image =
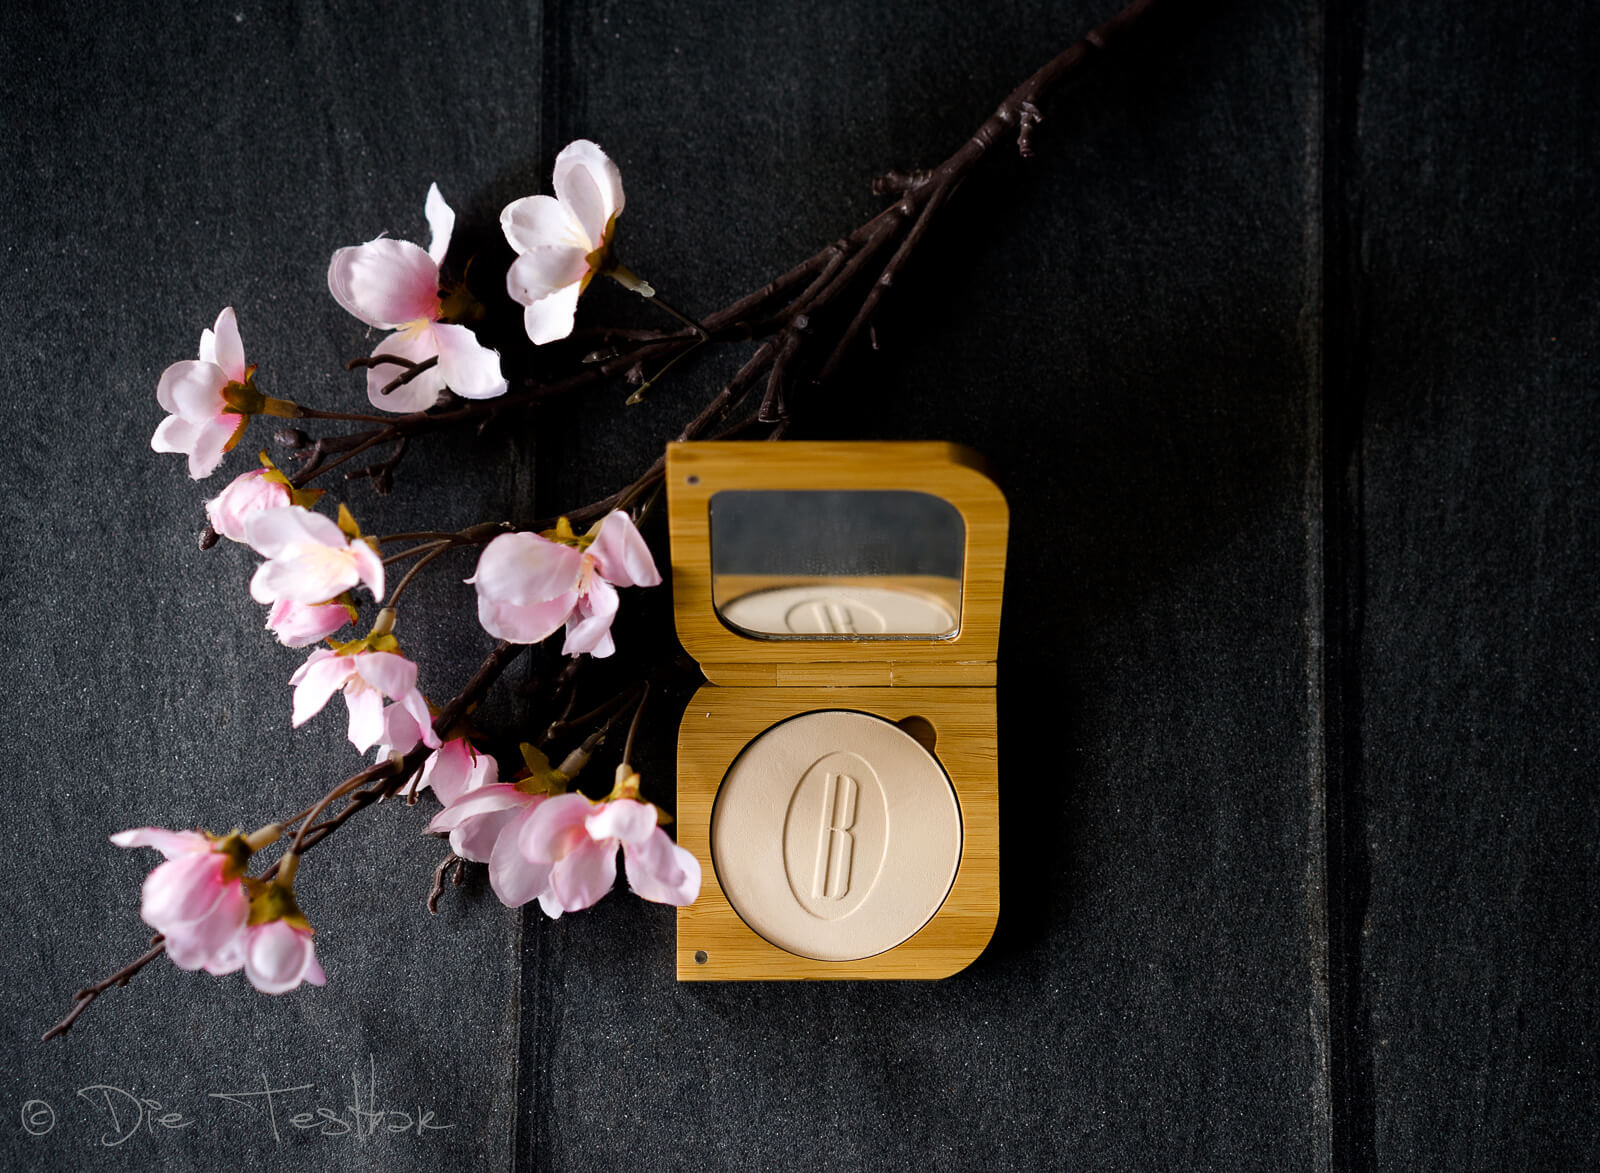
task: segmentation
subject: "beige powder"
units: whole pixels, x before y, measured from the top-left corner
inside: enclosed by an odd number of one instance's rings
[[[921,592],[881,586],[852,586],[837,583],[772,588],[748,593],[718,606],[724,621],[751,634],[844,636],[853,635],[948,635],[956,629],[956,618],[940,600]]]
[[[718,793],[712,819],[711,848],[718,881],[736,912],[762,937],[790,952],[813,959],[843,961],[872,956],[901,944],[928,922],[950,892],[961,854],[961,818],[954,792],[938,760],[903,730],[882,718],[853,711],[825,710],[794,717],[762,733],[747,746],[729,770]]]

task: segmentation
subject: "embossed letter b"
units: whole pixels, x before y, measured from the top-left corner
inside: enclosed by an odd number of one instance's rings
[[[817,865],[813,888],[813,897],[840,900],[849,892],[854,841],[851,831],[856,819],[859,788],[854,778],[842,773],[829,773],[824,789]]]

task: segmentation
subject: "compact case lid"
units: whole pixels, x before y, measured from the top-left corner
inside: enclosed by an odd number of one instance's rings
[[[956,444],[919,442],[719,442],[672,443],[667,450],[666,477],[675,621],[680,640],[714,684],[769,686],[916,685],[994,685],[1009,510],[977,453]]]

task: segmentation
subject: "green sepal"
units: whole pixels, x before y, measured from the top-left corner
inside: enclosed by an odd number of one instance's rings
[[[368,634],[343,643],[329,643],[336,656],[348,656],[368,652],[384,652],[399,653],[400,649],[397,639],[392,633]],[[344,605],[355,611],[347,601]]]
[[[594,529],[582,535],[576,534],[568,518],[564,515],[559,518],[555,527],[541,532],[540,536],[557,543],[573,547],[581,552],[587,550],[596,537]]]
[[[222,396],[227,407],[233,411],[243,415],[262,413],[268,398],[254,385],[253,370],[248,373],[245,382],[229,381],[222,390]]]
[[[223,449],[225,453],[230,451],[238,444],[241,439],[250,419],[249,415],[240,415],[239,422],[225,444]],[[224,414],[230,413],[225,410]]]
[[[304,413],[299,405],[292,401],[263,396],[261,401],[261,405],[258,409],[259,413],[279,418],[301,418]]]
[[[359,526],[348,507],[345,503],[341,502],[338,509],[337,523],[341,531],[352,541],[359,540],[362,536]]]
[[[216,835],[209,832],[202,832],[212,843],[212,850],[229,858],[225,865],[222,877],[225,882],[242,877],[253,851],[239,828],[235,827],[232,831],[225,835]]]
[[[277,882],[248,877],[243,881],[250,896],[248,924],[253,925],[270,923],[282,919],[295,928],[310,932],[314,931],[298,905],[291,888]]]
[[[529,743],[523,743],[518,747],[526,767],[513,784],[520,792],[532,795],[544,794],[553,796],[566,793],[571,780],[569,776],[551,765],[543,751]]]
[[[283,485],[290,490],[290,504],[311,508],[327,490],[321,489],[303,489],[295,486],[290,478],[277,467],[265,450],[260,450],[259,459],[265,470],[263,478],[269,482]],[[352,610],[352,621],[356,617]]]

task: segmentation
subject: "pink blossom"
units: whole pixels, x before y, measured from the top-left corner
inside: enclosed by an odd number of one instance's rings
[[[456,737],[445,741],[426,761],[418,775],[403,792],[412,795],[430,787],[440,802],[449,805],[467,793],[498,783],[498,764],[492,755],[478,752],[466,737]]]
[[[249,545],[269,560],[258,568],[250,584],[251,596],[261,603],[275,603],[283,599],[302,604],[322,603],[362,583],[378,598],[384,594],[384,570],[381,558],[366,539],[352,538],[333,520],[296,505],[253,513],[245,520],[245,538]]]
[[[572,332],[577,301],[591,279],[607,266],[616,218],[625,207],[620,171],[595,143],[579,139],[562,150],[555,161],[553,179],[554,196],[538,195],[518,199],[501,212],[502,233],[519,256],[507,272],[507,294],[525,307],[524,328],[532,343],[543,344],[567,337]]]
[[[621,797],[597,804],[580,794],[573,793],[551,798],[522,822],[518,843],[519,853],[532,864],[550,866],[548,885],[539,895],[541,907],[552,917],[589,907],[609,892],[615,881],[617,848],[621,846],[629,888],[644,899],[681,906],[691,903],[698,895],[701,879],[700,863],[685,849],[675,844],[657,824],[655,808],[651,804]]]
[[[518,907],[541,895],[549,881],[551,865],[530,861],[518,846],[522,831],[529,818],[550,801],[545,793],[528,793],[512,784],[488,783],[460,793],[430,822],[429,831],[448,834],[452,851],[463,858],[488,864],[491,887],[499,899],[509,907]]]
[[[377,345],[373,356],[393,355],[418,363],[437,358],[437,365],[385,395],[383,388],[405,369],[397,364],[378,364],[368,369],[368,399],[380,409],[397,412],[419,412],[433,406],[445,387],[467,399],[490,399],[504,394],[507,388],[498,353],[481,345],[467,326],[443,323],[439,268],[448,250],[456,216],[434,185],[430,185],[424,210],[433,235],[427,252],[413,243],[381,237],[359,246],[341,248],[333,254],[328,273],[329,290],[342,307],[368,325],[395,331]]]
[[[266,625],[285,647],[307,647],[329,637],[354,619],[353,608],[342,602],[309,605],[281,598],[272,604]]]
[[[290,488],[281,478],[269,479],[270,469],[262,468],[245,472],[229,483],[217,497],[206,502],[205,508],[212,527],[223,536],[240,543],[245,542],[245,522],[250,515],[269,509],[287,506],[292,502]]]
[[[252,924],[235,937],[226,953],[207,971],[219,974],[228,974],[243,969],[248,980],[259,991],[270,994],[287,993],[304,982],[321,987],[326,983],[325,973],[315,957],[312,930],[297,914],[257,924]]]
[[[142,890],[141,919],[164,935],[167,954],[179,968],[192,971],[218,964],[245,928],[250,903],[242,881],[244,863],[251,851],[237,834],[216,842],[201,832],[145,827],[115,833],[110,840],[121,847],[155,847],[167,858],[148,875]]]
[[[198,360],[184,360],[166,367],[158,382],[157,397],[160,406],[170,414],[157,427],[150,444],[156,452],[187,454],[190,476],[198,480],[210,475],[237,441],[249,417],[229,409],[224,392],[233,383],[243,388],[252,382],[252,371],[247,365],[233,309],[229,306],[220,313],[213,328],[202,331]]]
[[[348,739],[363,753],[382,737],[386,728],[382,700],[387,697],[396,701],[416,723],[424,743],[436,749],[440,744],[424,699],[416,685],[417,665],[395,652],[371,651],[343,654],[321,647],[290,677],[294,690],[292,725],[298,727],[322,710],[334,693],[342,690],[349,713]]]
[[[494,637],[520,643],[538,643],[566,624],[563,655],[590,654],[598,658],[611,655],[615,649],[610,629],[619,604],[617,586],[657,586],[662,580],[645,543],[626,512],[615,511],[596,524],[583,539],[554,540],[531,531],[500,535],[487,545],[469,582],[476,586],[480,624]]]

